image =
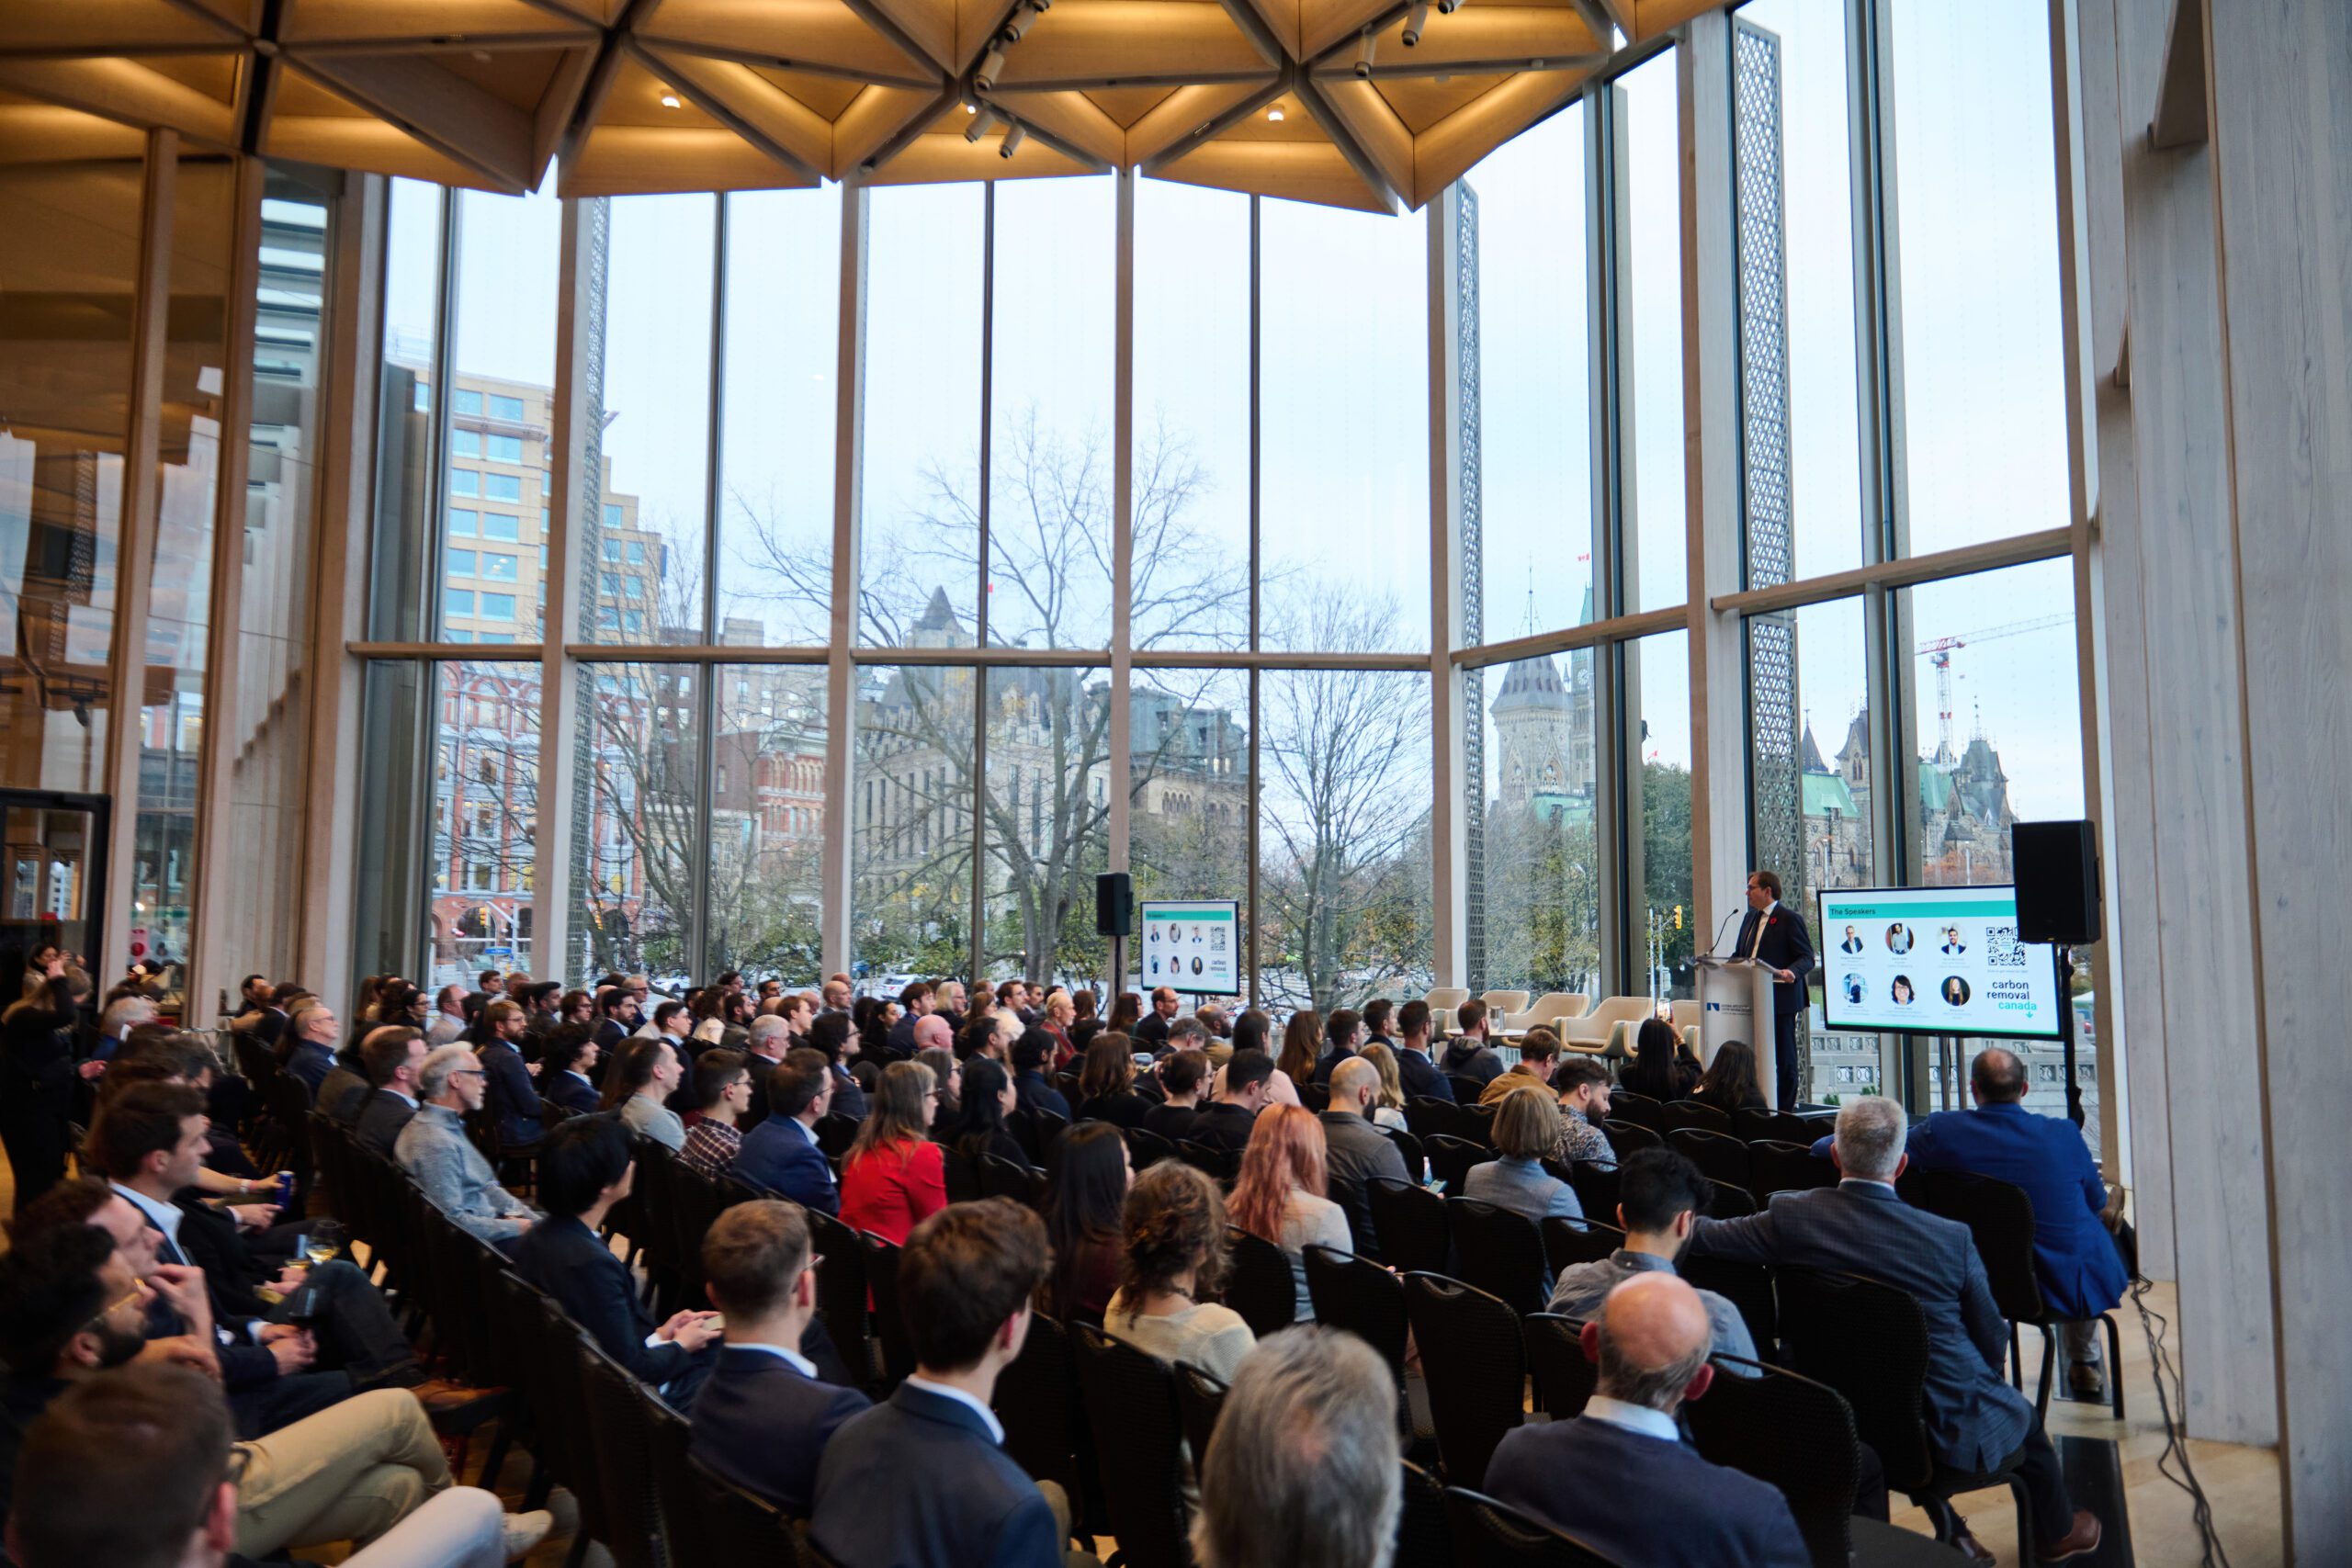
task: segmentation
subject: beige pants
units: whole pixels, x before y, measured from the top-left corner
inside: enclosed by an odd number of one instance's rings
[[[238,1480],[238,1553],[258,1558],[291,1549],[349,1540],[365,1546],[452,1483],[445,1457],[421,1404],[406,1390],[388,1389],[363,1393],[254,1441],[236,1445],[243,1467]]]

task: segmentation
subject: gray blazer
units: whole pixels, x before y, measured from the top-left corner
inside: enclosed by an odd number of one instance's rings
[[[2005,1382],[2000,1370],[2008,1330],[1992,1298],[1984,1268],[1966,1225],[1905,1204],[1889,1185],[1848,1179],[1836,1188],[1774,1193],[1766,1212],[1745,1219],[1697,1221],[1690,1254],[1845,1272],[1872,1279],[1910,1293],[1922,1307],[1929,1343],[1925,1397],[1930,1444],[1941,1463],[1973,1471],[1993,1470],[2018,1450],[2034,1422],[2030,1405]]]
[[[1572,1188],[1545,1172],[1538,1161],[1504,1156],[1471,1166],[1462,1195],[1518,1213],[1534,1223],[1553,1215],[1581,1220],[1584,1213]]]

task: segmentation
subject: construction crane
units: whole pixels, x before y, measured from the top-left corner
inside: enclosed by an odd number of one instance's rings
[[[1915,656],[1929,659],[1936,671],[1939,720],[1938,761],[1949,762],[1956,756],[1952,745],[1953,705],[1951,685],[1951,656],[1954,650],[1973,644],[2072,624],[2072,615],[2057,615],[1944,637],[1917,646]]]

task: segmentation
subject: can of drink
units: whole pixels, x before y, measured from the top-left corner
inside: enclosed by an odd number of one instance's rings
[[[277,1177],[277,1202],[282,1213],[289,1211],[292,1204],[295,1186],[295,1176],[291,1170],[282,1170]]]

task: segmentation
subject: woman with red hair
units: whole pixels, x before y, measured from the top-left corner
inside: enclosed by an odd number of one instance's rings
[[[1314,1320],[1302,1257],[1306,1246],[1317,1245],[1352,1252],[1352,1237],[1343,1210],[1327,1196],[1326,1139],[1317,1117],[1298,1106],[1269,1105],[1257,1117],[1242,1156],[1238,1176],[1227,1206],[1230,1224],[1283,1249],[1290,1260],[1295,1289],[1295,1322]]]

